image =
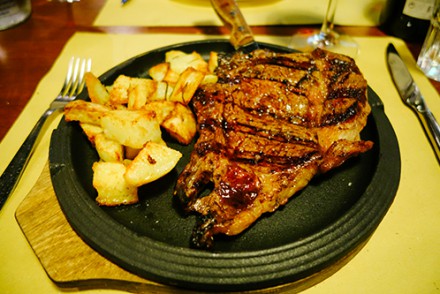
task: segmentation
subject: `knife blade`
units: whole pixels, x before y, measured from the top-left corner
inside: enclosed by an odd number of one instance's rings
[[[419,119],[430,142],[439,163],[440,163],[440,126],[432,113],[429,109],[418,87],[412,77],[408,69],[393,44],[389,44],[387,48],[387,62],[390,73],[394,83],[403,102],[415,112]]]

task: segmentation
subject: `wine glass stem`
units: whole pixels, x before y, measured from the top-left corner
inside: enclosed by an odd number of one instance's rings
[[[325,18],[321,27],[320,34],[323,35],[331,35],[333,31],[334,25],[334,18],[337,4],[337,0],[329,0],[328,3],[328,7],[326,13]]]

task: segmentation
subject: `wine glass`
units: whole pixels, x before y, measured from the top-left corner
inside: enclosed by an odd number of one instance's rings
[[[359,44],[349,36],[344,34],[338,34],[334,29],[334,18],[337,4],[337,0],[329,0],[325,18],[320,29],[308,29],[302,30],[295,34],[293,36],[289,46],[291,48],[306,52],[319,47],[333,52],[347,55],[353,58],[357,56],[359,49]]]

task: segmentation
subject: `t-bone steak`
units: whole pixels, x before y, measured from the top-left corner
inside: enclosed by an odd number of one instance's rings
[[[365,126],[371,109],[367,100],[367,82],[352,58],[319,49],[306,53],[278,53],[260,49],[249,53],[237,52],[231,55],[220,56],[217,70],[218,82],[204,85],[195,94],[192,103],[196,116],[199,136],[190,157],[190,161],[179,176],[175,189],[175,194],[188,212],[197,212],[198,220],[190,241],[194,247],[208,249],[213,247],[215,234],[238,235],[265,213],[273,212],[299,190],[303,189],[316,174],[324,173],[342,164],[348,159],[372,148],[373,142],[361,140],[360,133]]]

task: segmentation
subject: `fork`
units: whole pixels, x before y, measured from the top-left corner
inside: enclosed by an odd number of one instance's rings
[[[79,93],[84,89],[84,75],[91,70],[91,59],[85,59],[72,57],[69,62],[66,77],[64,83],[60,92],[40,118],[3,173],[0,178],[0,211],[9,196],[14,190],[35,148],[37,139],[47,120],[53,113],[63,110],[65,105],[76,98]]]

